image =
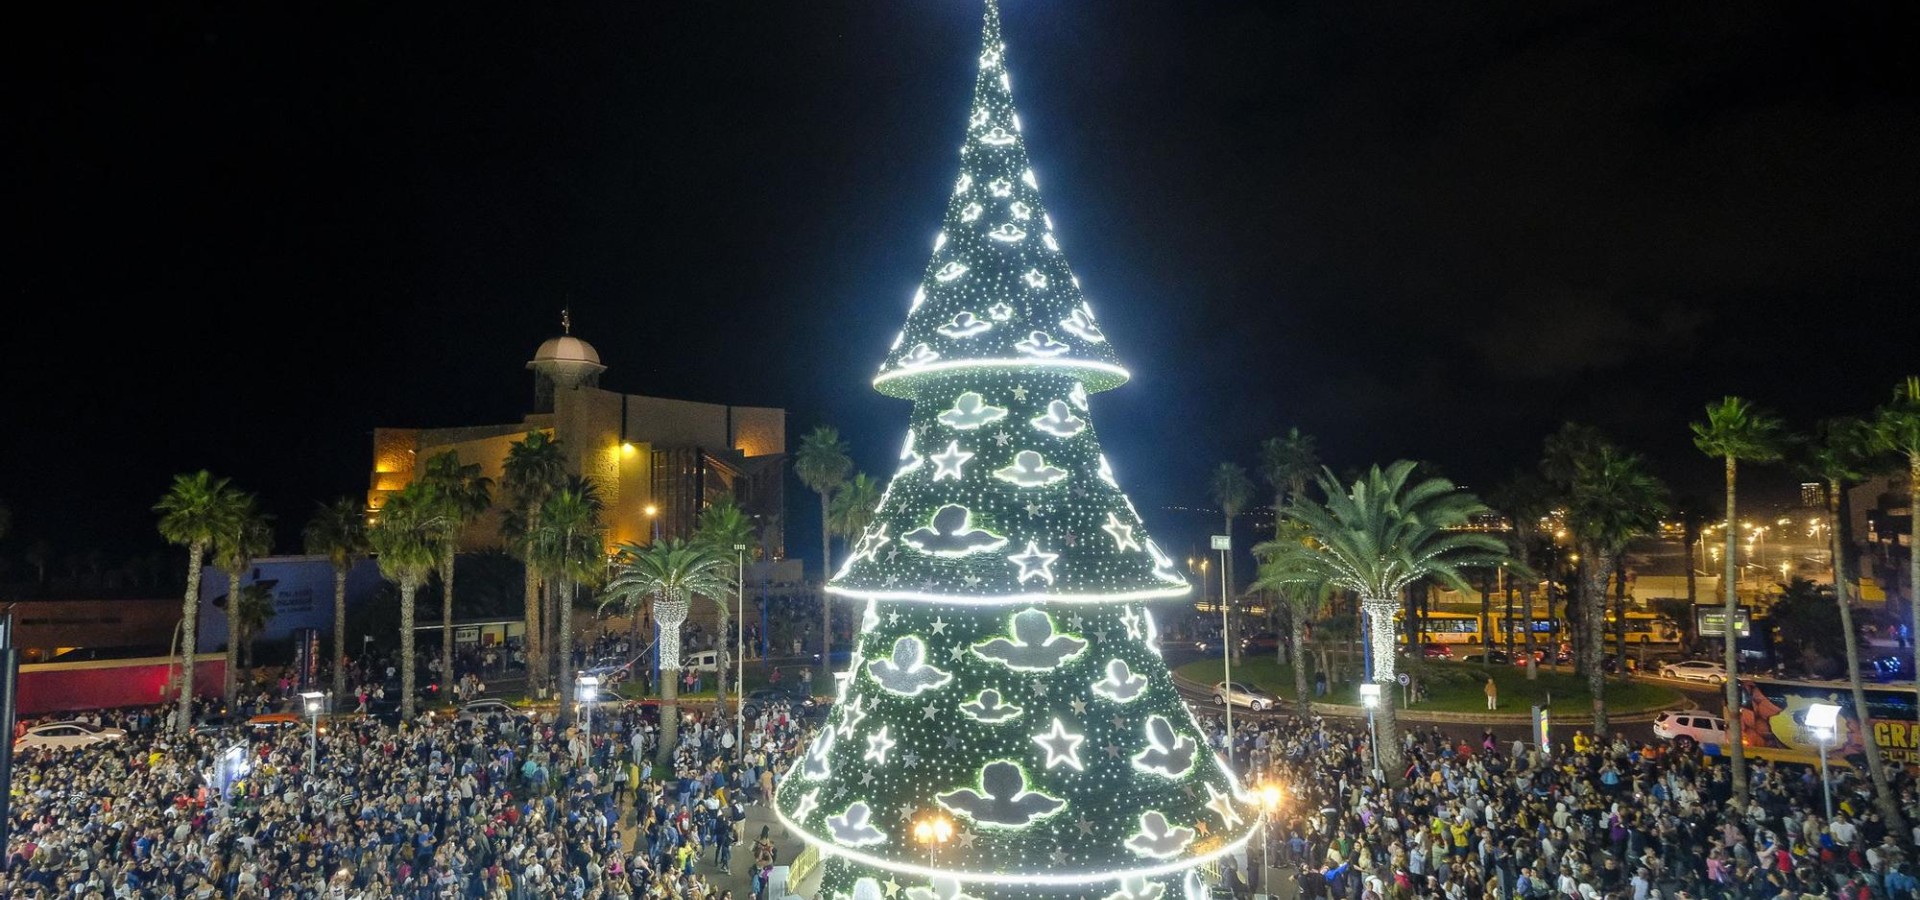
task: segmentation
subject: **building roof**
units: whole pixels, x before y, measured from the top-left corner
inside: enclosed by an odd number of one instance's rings
[[[542,343],[531,361],[533,363],[556,362],[570,362],[600,365],[601,361],[597,352],[591,344],[569,334],[551,338]]]

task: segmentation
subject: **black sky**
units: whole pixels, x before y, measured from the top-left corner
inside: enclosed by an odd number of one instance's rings
[[[207,467],[255,490],[293,533],[317,499],[364,491],[371,427],[516,420],[531,394],[523,363],[569,303],[620,391],[790,408],[792,439],[819,421],[841,425],[864,468],[885,471],[907,411],[865,387],[923,270],[954,173],[979,42],[976,0],[652,0],[556,9],[544,4],[65,4],[13,39],[28,70],[8,99],[15,188],[4,353],[9,416],[0,481],[21,538],[44,535],[64,547],[152,543],[151,506],[172,473]],[[1684,424],[1718,394],[1741,392],[1798,420],[1867,409],[1916,367],[1920,142],[1910,28],[1896,4],[1339,3],[1003,0],[1011,68],[1030,150],[1066,252],[1136,379],[1092,410],[1124,485],[1176,548],[1204,533],[1205,520],[1163,508],[1202,505],[1205,470],[1291,425],[1316,433],[1337,466],[1420,456],[1477,485],[1532,462],[1541,436],[1564,418],[1600,424],[1682,486],[1711,485],[1718,471],[1692,450]],[[796,485],[793,547],[815,547]]]

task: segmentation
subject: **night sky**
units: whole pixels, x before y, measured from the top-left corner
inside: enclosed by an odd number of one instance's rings
[[[978,50],[977,0],[651,0],[555,10],[544,4],[65,4],[44,8],[5,119],[16,159],[4,353],[9,432],[0,446],[0,492],[16,513],[10,553],[35,536],[69,549],[156,546],[150,509],[174,473],[207,467],[260,494],[292,545],[315,500],[364,492],[372,427],[517,421],[532,397],[524,362],[571,304],[577,334],[598,346],[617,391],[790,409],[790,442],[821,421],[840,426],[863,469],[888,473],[908,409],[866,386],[922,273],[955,174]],[[1685,425],[1721,393],[1742,393],[1806,426],[1819,416],[1867,410],[1919,365],[1920,123],[1908,27],[1895,4],[1360,4],[1003,0],[1009,60],[1030,151],[1065,250],[1135,380],[1096,399],[1091,415],[1125,486],[1170,549],[1185,550],[1206,533],[1204,481],[1219,460],[1254,463],[1257,441],[1294,425],[1317,435],[1336,468],[1416,456],[1479,488],[1537,459],[1540,438],[1564,418],[1599,424],[1684,489],[1717,485],[1718,467],[1693,451]],[[790,547],[817,547],[812,498],[793,482]],[[1799,480],[1777,468],[1748,482],[1763,491]]]

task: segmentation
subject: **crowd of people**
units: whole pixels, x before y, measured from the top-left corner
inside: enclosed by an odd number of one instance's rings
[[[748,722],[746,747],[736,747],[732,728],[689,715],[669,765],[651,764],[659,731],[647,705],[605,702],[588,727],[559,724],[537,712],[476,718],[442,714],[396,727],[373,717],[345,715],[327,720],[317,738],[299,723],[264,732],[246,724],[175,732],[164,708],[99,713],[99,724],[125,729],[126,737],[76,749],[25,748],[16,756],[6,869],[0,876],[0,898],[108,898],[361,900],[467,898],[490,900],[723,900],[761,890],[776,855],[765,832],[736,854],[747,804],[766,801],[775,779],[810,740],[810,724],[779,703],[769,704]],[[237,746],[247,765],[226,790],[222,755]],[[717,882],[695,873],[695,860],[715,862],[727,876]]]
[[[1365,723],[1274,718],[1235,721],[1235,757],[1250,781],[1272,780],[1285,786],[1289,801],[1267,821],[1265,849],[1302,898],[1489,898],[1493,900],[1621,898],[1919,898],[1920,796],[1909,773],[1897,770],[1895,791],[1911,831],[1901,832],[1882,819],[1865,776],[1843,767],[1833,769],[1834,814],[1827,818],[1817,771],[1808,766],[1750,761],[1750,799],[1741,806],[1734,797],[1728,762],[1665,746],[1634,745],[1620,736],[1598,741],[1583,734],[1548,752],[1484,732],[1469,739],[1411,726],[1402,736],[1407,768],[1386,788],[1375,779]],[[1210,723],[1216,745],[1224,749],[1225,730],[1217,718]],[[1243,891],[1258,875],[1229,872]]]

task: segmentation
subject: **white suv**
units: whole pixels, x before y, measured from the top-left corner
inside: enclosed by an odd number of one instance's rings
[[[1669,711],[1661,713],[1653,723],[1652,729],[1655,735],[1661,739],[1675,741],[1690,741],[1697,745],[1713,744],[1723,747],[1728,745],[1727,723],[1723,718],[1704,710],[1695,709],[1682,711]]]
[[[1702,681],[1717,685],[1725,683],[1727,679],[1725,667],[1720,663],[1702,660],[1690,660],[1662,665],[1659,670],[1660,676],[1672,679],[1696,681]]]

